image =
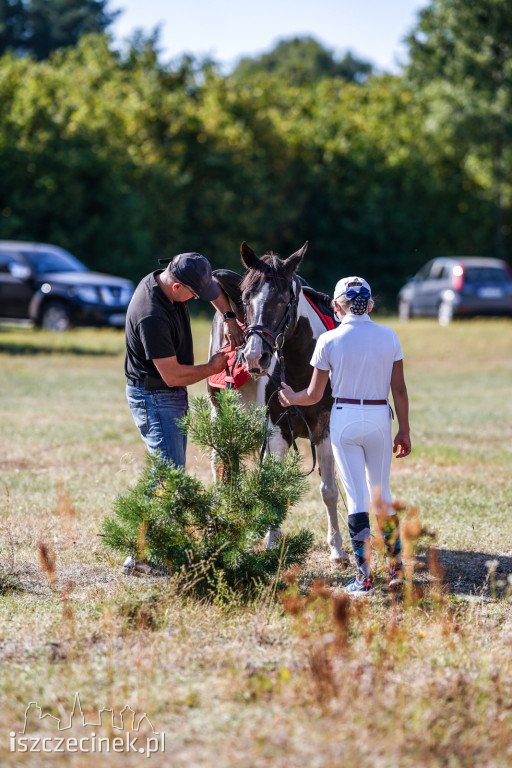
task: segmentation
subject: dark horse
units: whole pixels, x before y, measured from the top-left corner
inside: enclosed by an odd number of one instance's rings
[[[273,453],[284,454],[292,444],[292,436],[287,419],[283,419],[275,426],[284,409],[273,394],[280,387],[281,373],[278,351],[281,347],[286,382],[296,391],[308,386],[313,370],[309,363],[318,338],[327,328],[306,297],[305,291],[329,303],[329,298],[304,287],[296,271],[307,249],[307,244],[283,261],[273,253],[258,257],[244,241],[241,247],[241,259],[248,272],[242,277],[227,270],[219,270],[213,274],[228,295],[234,311],[245,326],[245,343],[240,352],[242,361],[252,377],[239,389],[243,398],[261,404],[268,404],[272,431],[267,448]],[[327,536],[331,561],[339,563],[349,559],[343,549],[337,511],[338,492],[336,483],[334,462],[329,433],[329,425],[332,402],[331,388],[329,384],[320,402],[301,409],[314,440],[321,479],[320,492],[327,510],[328,530]],[[217,313],[213,321],[210,347],[211,354],[223,345],[222,321]],[[309,438],[308,430],[302,419],[295,414],[292,418],[294,437]],[[279,531],[269,531],[267,546],[273,546]]]

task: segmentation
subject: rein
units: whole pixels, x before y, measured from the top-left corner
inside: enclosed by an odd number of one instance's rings
[[[299,453],[294,434],[292,415],[297,415],[301,417],[306,427],[308,434],[312,456],[312,467],[308,474],[309,475],[314,472],[316,465],[316,449],[312,433],[308,423],[304,415],[298,406],[287,406],[284,411],[276,421],[274,426],[277,426],[286,416],[291,435],[292,446],[295,451]],[[281,387],[279,386],[270,396],[266,407],[267,411],[265,425],[265,431],[266,435],[260,453],[260,463],[262,462],[269,440],[268,425],[270,418],[270,412],[269,408],[271,400],[278,392]],[[269,376],[269,379],[276,381],[273,377]]]
[[[297,312],[297,301],[292,287],[291,296],[283,316],[277,327],[274,331],[257,324],[245,325],[245,335],[246,343],[251,335],[258,335],[263,342],[276,354],[280,368],[280,377],[278,382],[274,375],[267,374],[270,381],[275,384],[277,388],[270,396],[266,405],[265,438],[260,453],[260,463],[263,459],[264,454],[267,449],[269,440],[268,424],[270,419],[270,404],[273,398],[281,388],[281,382],[286,382],[284,354],[283,348],[287,331],[293,318],[296,320]],[[304,415],[298,406],[293,405],[286,407],[275,423],[275,427],[286,417],[291,436],[292,445],[294,450],[299,453],[294,434],[292,415],[299,415],[306,427],[308,433],[312,455],[312,467],[308,475],[315,471],[316,464],[316,450],[312,432]],[[275,276],[279,279],[287,280],[291,284],[291,279]]]

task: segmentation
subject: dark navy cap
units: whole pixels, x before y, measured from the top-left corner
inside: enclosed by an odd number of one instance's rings
[[[217,284],[212,277],[212,270],[210,264],[206,258],[199,253],[192,252],[179,254],[172,259],[159,259],[160,264],[170,265],[170,269],[176,280],[192,290],[198,297],[206,301],[211,301],[216,299],[220,294],[220,290]]]

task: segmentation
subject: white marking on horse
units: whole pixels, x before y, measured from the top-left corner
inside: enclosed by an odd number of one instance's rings
[[[249,372],[258,374],[259,372],[263,372],[260,365],[260,361],[266,346],[263,341],[259,333],[252,333],[244,347],[244,356],[246,366]],[[253,304],[254,316],[259,317],[261,313],[261,309],[267,300],[270,289],[268,283],[263,286],[261,293]]]

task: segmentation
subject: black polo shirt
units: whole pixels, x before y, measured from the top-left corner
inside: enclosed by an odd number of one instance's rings
[[[185,365],[192,365],[194,361],[192,336],[187,302],[171,302],[164,293],[158,283],[156,277],[163,270],[159,270],[146,276],[137,286],[128,308],[126,322],[126,341],[125,374],[128,379],[143,380],[145,376],[160,376],[152,360],[176,356],[179,363]]]

